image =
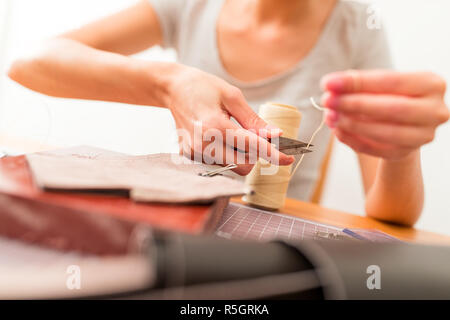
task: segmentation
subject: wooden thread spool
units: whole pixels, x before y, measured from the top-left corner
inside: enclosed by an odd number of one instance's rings
[[[276,166],[263,159],[259,159],[252,170],[246,178],[245,182],[247,186],[254,193],[243,196],[243,200],[248,204],[266,209],[275,210],[281,208],[284,204],[291,175],[292,165],[286,166]],[[297,139],[299,129],[302,115],[295,107],[276,103],[266,103],[261,106],[259,112],[259,116],[269,124],[277,127],[283,130],[283,136],[290,138]],[[276,174],[261,174],[265,169],[266,171],[277,169]]]

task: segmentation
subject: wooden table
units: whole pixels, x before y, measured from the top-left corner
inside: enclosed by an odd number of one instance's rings
[[[442,235],[431,232],[385,223],[371,218],[365,217],[330,209],[314,204],[291,199],[287,199],[286,204],[279,212],[322,223],[342,227],[372,229],[376,229],[387,233],[402,240],[421,243],[431,244],[450,245],[450,236]],[[48,146],[44,146],[38,143],[34,143],[28,139],[18,138],[5,135],[0,133],[0,146],[3,146],[28,152],[34,152],[51,148]],[[232,201],[241,202],[240,198],[233,198]]]

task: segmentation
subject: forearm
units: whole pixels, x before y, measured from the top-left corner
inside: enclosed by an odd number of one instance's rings
[[[168,95],[168,88],[171,80],[179,66],[175,64],[143,61],[117,54],[94,49],[75,41],[62,38],[49,40],[44,47],[36,52],[13,63],[9,71],[10,78],[30,89],[52,96],[58,97],[110,101],[143,105],[167,107]]]
[[[420,150],[417,150],[404,159],[396,161],[381,159],[378,166],[374,181],[367,194],[366,201],[366,214],[377,219],[408,225],[413,225],[418,219],[422,211],[424,199],[424,191],[420,160]]]

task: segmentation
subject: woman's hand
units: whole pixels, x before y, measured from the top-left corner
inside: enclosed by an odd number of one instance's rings
[[[180,153],[208,163],[225,164],[235,163],[239,165],[234,171],[242,175],[248,174],[252,168],[257,155],[272,162],[277,162],[281,165],[287,165],[293,163],[294,157],[282,154],[264,138],[275,138],[281,135],[281,131],[266,124],[250,107],[239,89],[214,76],[190,67],[180,66],[180,70],[171,81],[168,94],[169,98],[167,104],[174,117],[180,139]],[[211,147],[207,147],[213,143],[217,149],[211,152]],[[230,116],[234,118],[240,125],[231,120]]]
[[[445,81],[435,74],[426,72],[406,73],[380,70],[364,71],[351,70],[327,75],[322,79],[321,85],[325,92],[322,101],[328,112],[326,120],[329,127],[333,129],[338,139],[356,151],[389,160],[400,160],[406,157],[423,145],[430,142],[434,139],[436,128],[449,119],[449,112],[444,101],[446,86]]]

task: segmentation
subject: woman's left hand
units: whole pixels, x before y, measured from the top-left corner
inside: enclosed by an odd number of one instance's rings
[[[327,108],[327,116],[326,121],[329,127],[333,129],[338,139],[358,152],[390,160],[399,160],[406,157],[423,145],[432,141],[438,126],[446,122],[449,118],[450,114],[445,104],[444,99],[446,84],[444,80],[433,73],[423,72],[407,73],[383,70],[358,71],[351,70],[326,75],[322,80],[321,84],[325,93],[322,99],[323,106]]]

